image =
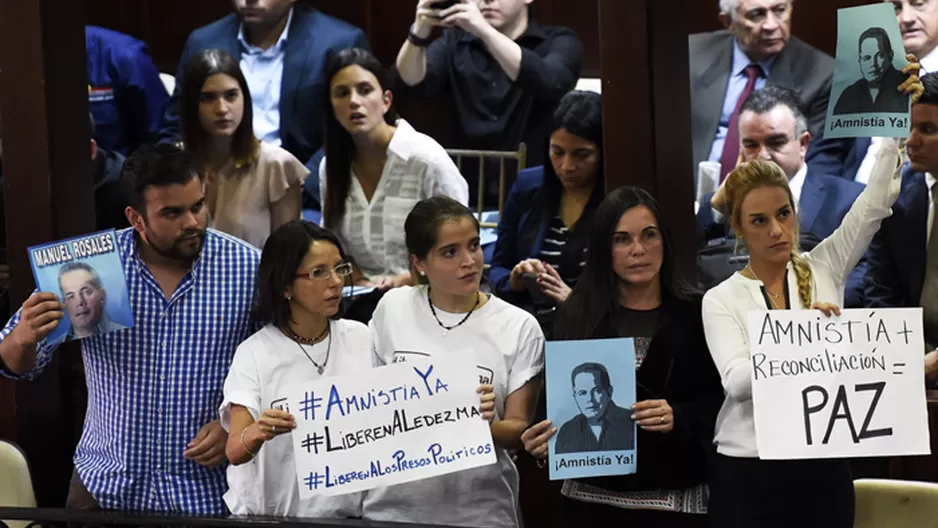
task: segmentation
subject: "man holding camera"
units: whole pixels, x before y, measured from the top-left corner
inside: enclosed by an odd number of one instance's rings
[[[415,20],[397,58],[396,65],[400,78],[424,97],[436,97],[451,94],[460,125],[459,147],[484,150],[516,150],[523,141],[528,149],[527,166],[545,163],[553,111],[561,98],[577,85],[583,60],[583,46],[575,33],[567,28],[541,25],[529,16],[531,0],[418,0]],[[441,38],[435,40],[430,37],[436,27],[444,28]]]

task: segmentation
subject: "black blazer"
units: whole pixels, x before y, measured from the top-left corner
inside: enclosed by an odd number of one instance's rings
[[[613,491],[638,491],[660,489],[685,489],[707,482],[711,463],[715,455],[713,440],[716,417],[725,398],[720,376],[713,362],[704,336],[700,297],[690,301],[669,301],[665,306],[662,322],[650,345],[646,357],[637,373],[637,401],[665,398],[674,410],[674,429],[666,434],[645,431],[642,427],[637,427],[637,473],[633,475],[581,479],[586,483]],[[610,321],[602,321],[592,338],[618,338]]]

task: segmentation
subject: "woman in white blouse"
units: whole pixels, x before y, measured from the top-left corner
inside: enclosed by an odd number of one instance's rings
[[[754,310],[819,309],[827,315],[838,313],[843,301],[846,278],[865,251],[898,196],[900,179],[899,144],[895,139],[885,139],[879,151],[870,182],[849,211],[839,228],[810,252],[802,254],[798,247],[798,223],[794,201],[785,172],[772,162],[758,160],[743,164],[730,173],[723,187],[728,217],[735,232],[743,239],[750,253],[750,265],[705,294],[702,311],[707,344],[722,378],[726,398],[717,418],[714,442],[718,453],[709,506],[711,527],[803,527],[846,528],[853,527],[854,493],[851,474],[847,460],[760,460],[755,434],[750,373],[749,313]]]
[[[508,451],[522,448],[521,435],[530,423],[541,385],[539,376],[543,368],[544,336],[536,319],[527,312],[479,290],[483,269],[483,252],[480,245],[479,222],[467,207],[448,197],[435,197],[418,203],[405,221],[406,239],[412,268],[420,286],[392,289],[381,300],[370,323],[373,336],[376,365],[403,362],[420,362],[432,357],[453,356],[468,358],[477,366],[480,388],[494,392],[495,417],[491,429],[497,460],[494,464],[404,484],[370,490],[364,493],[362,517],[370,520],[494,528],[517,528],[519,524],[518,500],[519,475]]]
[[[327,68],[329,86],[325,110],[326,118],[325,157],[319,166],[324,225],[337,233],[356,266],[353,282],[358,285],[375,286],[382,290],[412,284],[404,240],[404,221],[411,209],[420,200],[439,195],[449,196],[464,204],[468,204],[468,185],[447,153],[435,140],[414,130],[405,120],[395,120],[387,75],[380,63],[369,51],[351,47],[336,54]]]

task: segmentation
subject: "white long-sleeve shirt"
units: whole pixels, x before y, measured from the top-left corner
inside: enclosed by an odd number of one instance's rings
[[[748,323],[750,311],[766,309],[761,282],[736,273],[704,295],[702,313],[707,344],[722,378],[726,398],[717,418],[714,441],[718,452],[726,456],[758,458],[753,413]],[[845,280],[864,253],[885,218],[891,215],[891,208],[898,197],[901,179],[898,139],[886,139],[883,144],[868,185],[855,202],[837,230],[804,256],[812,271],[812,302],[828,302],[843,306]],[[794,269],[789,261],[787,269],[788,294],[793,309],[807,309],[811,306],[801,306]]]

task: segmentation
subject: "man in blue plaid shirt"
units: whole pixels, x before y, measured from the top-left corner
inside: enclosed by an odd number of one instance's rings
[[[75,508],[216,515],[227,513],[222,497],[226,489],[224,466],[226,434],[218,422],[217,410],[222,400],[222,387],[237,345],[256,329],[251,316],[259,251],[245,242],[208,228],[202,180],[192,156],[170,145],[143,146],[126,161],[121,177],[130,205],[125,212],[133,227],[119,231],[117,237],[134,317],[134,327],[86,338],[81,343],[88,390],[88,404],[84,430],[75,454],[75,471],[69,491],[68,505]],[[57,345],[44,339],[63,317],[63,306],[54,292],[35,292],[0,332],[0,373],[13,379],[37,378],[52,358]]]

